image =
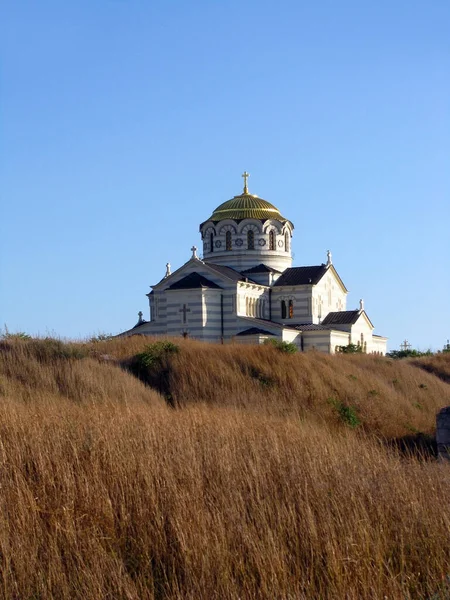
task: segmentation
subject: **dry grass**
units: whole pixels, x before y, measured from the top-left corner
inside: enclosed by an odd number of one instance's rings
[[[162,393],[169,393],[176,403],[182,406],[198,402],[215,405],[251,409],[267,415],[294,417],[322,423],[338,423],[339,417],[334,406],[336,402],[354,409],[365,431],[390,439],[418,433],[430,434],[434,432],[436,411],[450,403],[450,387],[437,377],[417,368],[414,363],[366,355],[341,355],[331,356],[316,352],[299,353],[288,356],[269,346],[216,345],[176,339],[175,343],[181,348],[181,352],[171,358],[167,368],[168,376],[163,379]],[[92,352],[103,352],[125,362],[149,344],[149,338],[137,336],[126,339],[116,339],[89,347]],[[450,354],[445,357],[440,369],[445,363],[450,370]]]
[[[443,598],[444,579],[450,572],[449,522],[450,518],[448,466],[401,455],[377,440],[380,434],[398,436],[408,418],[411,427],[432,432],[432,412],[449,400],[449,385],[412,365],[365,357],[285,356],[269,348],[215,347],[181,340],[181,352],[171,358],[171,384],[183,409],[168,409],[160,396],[114,364],[94,359],[103,353],[127,360],[149,342],[134,338],[105,342],[103,348],[79,345],[65,357],[28,343],[2,345],[0,366],[0,597],[9,599],[86,598],[93,599],[252,599],[368,599]],[[339,400],[356,403],[364,428],[363,434],[342,424],[327,399],[331,392]],[[413,410],[415,398],[420,399],[424,408]]]

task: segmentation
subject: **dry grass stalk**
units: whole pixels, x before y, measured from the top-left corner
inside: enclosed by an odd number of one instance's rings
[[[43,355],[24,342],[3,347],[0,359],[0,596],[4,598],[174,599],[253,598],[395,599],[429,597],[437,593],[450,568],[449,526],[450,522],[450,481],[446,466],[399,454],[375,438],[405,433],[405,418],[417,429],[432,431],[432,413],[444,402],[449,386],[406,362],[392,363],[370,357],[282,356],[267,348],[213,347],[182,340],[180,353],[173,358],[172,378],[179,383],[181,409],[169,409],[159,395],[113,364],[90,357],[76,358]],[[327,398],[331,392],[340,399],[357,403],[365,434],[341,424]],[[105,341],[105,353],[125,359],[142,349],[141,339]],[[420,397],[423,407],[414,411],[411,402]],[[276,383],[261,383],[257,371]]]

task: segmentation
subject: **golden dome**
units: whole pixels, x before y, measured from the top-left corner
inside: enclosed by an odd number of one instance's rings
[[[216,208],[209,220],[216,221],[227,219],[240,220],[248,218],[252,218],[260,220],[273,219],[287,221],[281,215],[280,211],[273,205],[267,201],[262,199],[257,196],[247,193],[243,193],[225,202]]]
[[[218,222],[226,219],[230,219],[238,221],[248,218],[260,220],[274,219],[285,222],[288,221],[273,204],[255,195],[248,192],[247,181],[249,174],[244,172],[243,176],[245,181],[243,193],[242,193],[223,203],[216,208],[211,216],[205,223],[208,221]]]

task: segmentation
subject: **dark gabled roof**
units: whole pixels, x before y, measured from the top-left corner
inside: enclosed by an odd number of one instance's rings
[[[331,329],[328,327],[326,327],[320,324],[314,324],[308,323],[310,324],[305,324],[295,325],[294,328],[300,331],[319,331],[324,330],[328,331]]]
[[[241,272],[244,274],[251,273],[266,273],[270,272],[275,273],[282,273],[278,270],[270,267],[262,263],[258,265],[248,269],[247,269]]]
[[[351,311],[329,312],[322,322],[322,325],[350,325],[355,324],[362,312],[359,310],[355,310]]]
[[[269,335],[273,336],[274,334],[268,331],[259,328],[253,327],[248,329],[247,329],[237,334],[237,336],[245,336],[259,334],[265,335]]]
[[[223,289],[218,285],[210,280],[196,272],[193,272],[169,286],[169,290],[189,289],[200,288],[206,288]]]
[[[214,264],[210,262],[205,262],[205,265],[211,268],[220,274],[234,281],[244,281],[249,278],[247,278],[233,268],[221,265]]]
[[[323,264],[318,266],[294,267],[286,269],[274,284],[274,287],[303,285],[308,284],[314,285],[318,283],[327,270],[327,266]]]
[[[294,329],[294,326],[283,324],[265,319],[246,316],[239,316],[238,319],[244,319],[258,325],[279,329]]]

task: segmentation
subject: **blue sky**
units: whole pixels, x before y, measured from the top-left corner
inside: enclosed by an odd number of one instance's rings
[[[101,332],[116,333],[135,324],[140,308],[147,315],[147,291],[163,277],[167,260],[176,268],[189,259],[192,244],[200,245],[198,226],[216,206],[241,191],[243,170],[250,171],[249,190],[274,203],[295,225],[293,244],[296,265],[321,264],[331,248],[335,266],[350,291],[347,308],[356,308],[361,297],[378,333],[389,336],[392,350],[406,337],[417,348],[441,348],[450,334],[449,202],[450,190],[450,4],[449,0],[332,1],[310,2],[135,0],[4,0],[1,7],[0,170],[1,213],[0,320],[12,331],[82,337]]]

